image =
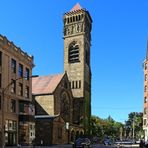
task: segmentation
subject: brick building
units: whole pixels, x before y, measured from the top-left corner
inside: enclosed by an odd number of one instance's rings
[[[32,73],[32,69],[34,65],[33,62],[33,57],[29,56],[27,53],[23,52],[20,48],[16,46],[5,37],[1,35],[0,36],[0,115],[1,113],[0,120],[0,145],[6,144],[11,146],[13,145],[17,145],[18,143],[23,144],[27,144],[31,143],[34,138],[35,134],[35,130],[33,129],[34,125],[33,117],[34,113],[34,107],[31,102],[32,100],[32,86],[30,76],[31,78]],[[32,130],[30,130],[30,127],[32,127]]]
[[[64,34],[64,72],[66,73],[52,76],[44,76],[36,78],[33,78],[33,97],[35,101],[36,111],[36,141],[43,145],[58,144],[67,143],[74,140],[77,137],[84,134],[89,136],[89,129],[91,110],[91,78],[90,57],[91,35],[92,20],[89,12],[84,9],[77,3],[69,12],[65,13],[63,18],[64,28],[63,26]],[[66,130],[67,124],[68,126],[68,130]]]
[[[148,141],[148,43],[147,45],[147,50],[146,57],[144,61],[144,68],[143,66],[144,70],[144,104],[143,119],[143,128],[145,136],[145,141]]]

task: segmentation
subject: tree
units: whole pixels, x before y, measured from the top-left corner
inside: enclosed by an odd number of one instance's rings
[[[121,126],[123,129],[123,124],[119,122],[114,121],[114,119],[110,116],[106,119],[102,119],[96,116],[91,116],[91,129],[92,133],[91,136],[94,137],[94,136],[99,137],[99,141],[103,141],[105,138],[109,138],[113,140],[115,140],[115,139],[120,137],[120,131],[119,133]]]
[[[128,119],[125,123],[126,133],[126,138],[133,138],[134,140],[138,140],[142,138],[144,136],[144,132],[142,127],[143,123],[143,113],[139,112],[141,113],[137,112],[132,112],[128,115]]]

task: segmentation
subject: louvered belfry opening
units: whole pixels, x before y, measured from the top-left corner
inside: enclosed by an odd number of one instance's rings
[[[79,62],[79,48],[78,43],[77,45],[74,41],[69,47],[69,63],[74,63]]]

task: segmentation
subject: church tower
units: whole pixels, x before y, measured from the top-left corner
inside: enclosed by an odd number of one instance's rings
[[[77,3],[70,11],[64,14],[63,23],[64,21],[64,69],[67,73],[74,98],[74,102],[73,121],[76,125],[77,124],[84,126],[85,134],[89,134],[89,127],[91,111],[91,78],[90,57],[91,35],[92,21],[91,17],[89,13],[89,12],[84,9]]]

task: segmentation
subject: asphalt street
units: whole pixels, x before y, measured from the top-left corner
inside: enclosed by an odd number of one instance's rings
[[[72,148],[72,145],[68,144],[66,145],[59,145],[45,146],[34,146],[36,147],[28,146],[14,147],[5,147],[8,148]],[[89,148],[139,148],[139,145],[129,145],[115,146],[107,146],[99,144],[94,144],[96,145],[91,145],[91,147]]]

